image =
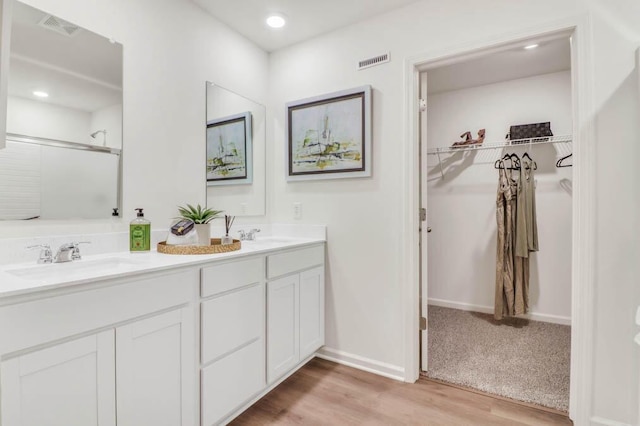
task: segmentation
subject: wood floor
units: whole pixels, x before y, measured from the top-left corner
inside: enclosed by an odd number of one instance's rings
[[[520,425],[572,425],[571,421],[566,417],[422,379],[414,384],[403,383],[316,358],[297,372],[236,419],[233,425],[391,425],[507,425],[511,426]]]

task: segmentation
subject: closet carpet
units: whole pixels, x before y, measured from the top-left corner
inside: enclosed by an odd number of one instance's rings
[[[430,305],[428,310],[429,330],[428,354],[429,360],[428,377],[498,395],[563,411],[568,412],[569,400],[570,350],[570,326],[514,318],[496,322],[492,315],[434,306]]]

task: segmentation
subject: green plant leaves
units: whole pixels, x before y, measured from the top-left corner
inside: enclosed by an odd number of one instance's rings
[[[223,211],[214,210],[209,208],[202,208],[200,204],[195,207],[189,204],[186,204],[186,207],[182,206],[178,206],[178,210],[182,218],[193,220],[192,221],[197,224],[206,224],[219,217],[219,216]]]

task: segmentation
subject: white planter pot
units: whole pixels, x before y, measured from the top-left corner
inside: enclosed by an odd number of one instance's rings
[[[195,228],[198,239],[198,245],[205,246],[211,245],[211,233],[209,224],[195,224]]]

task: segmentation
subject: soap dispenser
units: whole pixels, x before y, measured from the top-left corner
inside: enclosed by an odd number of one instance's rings
[[[143,208],[136,208],[137,216],[130,224],[130,252],[141,252],[150,251],[150,241],[151,225],[150,221],[144,218]]]

